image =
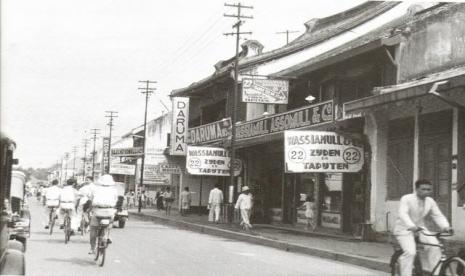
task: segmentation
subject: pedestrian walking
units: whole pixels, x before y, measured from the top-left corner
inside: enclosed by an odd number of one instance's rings
[[[185,187],[184,190],[185,191],[182,191],[180,195],[181,203],[181,215],[184,216],[188,214],[190,208],[191,202],[191,194],[189,190],[189,187]]]
[[[242,192],[239,196],[236,203],[235,208],[236,210],[239,209],[241,216],[241,221],[240,225],[244,227],[246,231],[253,227],[250,223],[250,218],[251,210],[253,206],[253,198],[250,192],[250,190],[248,186],[244,186],[243,188],[242,186]]]
[[[306,228],[304,229],[309,230],[310,228],[311,227],[313,231],[316,229],[316,223],[314,219],[314,209],[315,207],[313,199],[311,196],[312,195],[307,195],[304,203],[301,208],[305,210],[305,215],[307,223]]]
[[[163,202],[163,192],[164,191],[160,190],[157,192],[156,201],[156,206],[158,211],[163,210],[164,207]]]
[[[219,183],[215,183],[215,188],[210,191],[208,204],[209,214],[209,221],[212,222],[218,223],[219,221],[221,206],[223,203],[223,193],[219,188]]]
[[[164,202],[165,200],[166,215],[170,215],[171,208],[172,204],[174,201],[174,195],[172,191],[171,192],[170,187],[167,187],[165,193],[163,194]]]

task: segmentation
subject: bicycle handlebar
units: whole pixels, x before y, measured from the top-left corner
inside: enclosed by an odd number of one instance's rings
[[[421,232],[423,235],[428,236],[433,236],[438,238],[441,237],[446,237],[453,236],[454,234],[454,232],[452,228],[450,231],[444,232],[427,232],[425,228],[419,227],[419,230],[415,232]]]

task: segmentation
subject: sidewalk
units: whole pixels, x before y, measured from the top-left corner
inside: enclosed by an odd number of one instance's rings
[[[246,232],[240,228],[237,224],[231,224],[223,223],[215,224],[208,221],[208,215],[191,214],[188,216],[180,216],[177,210],[172,211],[171,216],[166,216],[164,210],[160,211],[147,208],[138,213],[136,208],[129,211],[131,217],[136,217],[142,219],[149,220],[189,230],[248,242],[272,247],[288,251],[296,252],[344,262],[386,272],[390,272],[389,261],[394,249],[387,243],[364,242],[354,239],[345,239],[340,236],[331,235],[327,235],[323,233],[311,233],[297,229],[290,229],[269,225],[255,225],[251,232]]]

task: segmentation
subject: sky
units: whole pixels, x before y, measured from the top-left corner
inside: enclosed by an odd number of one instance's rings
[[[139,0],[1,0],[1,59],[0,130],[18,143],[17,156],[22,167],[49,167],[61,159],[66,152],[71,152],[74,146],[78,146],[78,157],[83,155],[83,139],[90,138],[90,129],[99,128],[102,135],[108,135],[108,120],[105,116],[105,111],[118,111],[113,134],[116,138],[143,124],[145,99],[138,88],[144,86],[138,81],[145,80],[158,81],[153,86],[157,89],[149,101],[148,118],[152,119],[167,111],[160,101],[171,109],[171,103],[168,96],[172,90],[182,88],[214,73],[214,63],[232,57],[235,52],[235,38],[222,34],[233,31],[234,18],[224,17],[224,13],[232,14],[238,11],[224,6],[225,2],[216,0],[190,1],[173,0],[167,1]],[[365,2],[361,0],[289,0],[283,1],[251,0],[240,3],[254,7],[242,13],[254,17],[245,21],[241,30],[253,32],[242,39],[256,39],[265,46],[264,51],[269,51],[285,45],[287,36],[277,33],[287,30],[298,31],[289,35],[292,40],[305,31],[304,23],[313,18],[325,17]]]

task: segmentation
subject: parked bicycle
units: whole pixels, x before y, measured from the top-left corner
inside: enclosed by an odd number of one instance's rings
[[[432,233],[426,232],[423,228],[417,233],[415,233],[415,241],[417,245],[417,253],[415,257],[413,269],[412,274],[414,276],[435,275],[439,268],[439,276],[465,276],[465,261],[457,255],[449,257],[446,256],[444,243],[442,242],[440,238],[454,235],[450,232],[442,232]],[[418,252],[423,246],[433,246],[441,248],[441,258],[430,273],[425,272],[422,267]],[[391,275],[393,276],[400,275],[399,262],[399,258],[403,253],[402,249],[395,248],[395,251],[391,258],[390,264],[391,268]],[[433,236],[437,238],[439,242],[438,244],[433,244],[421,242],[419,238],[419,233],[426,236]]]
[[[112,223],[112,218],[110,217],[99,217],[97,218],[99,223],[97,233],[97,239],[95,260],[100,265],[98,266],[103,266],[105,261],[106,251],[107,248],[109,243],[110,224]]]

